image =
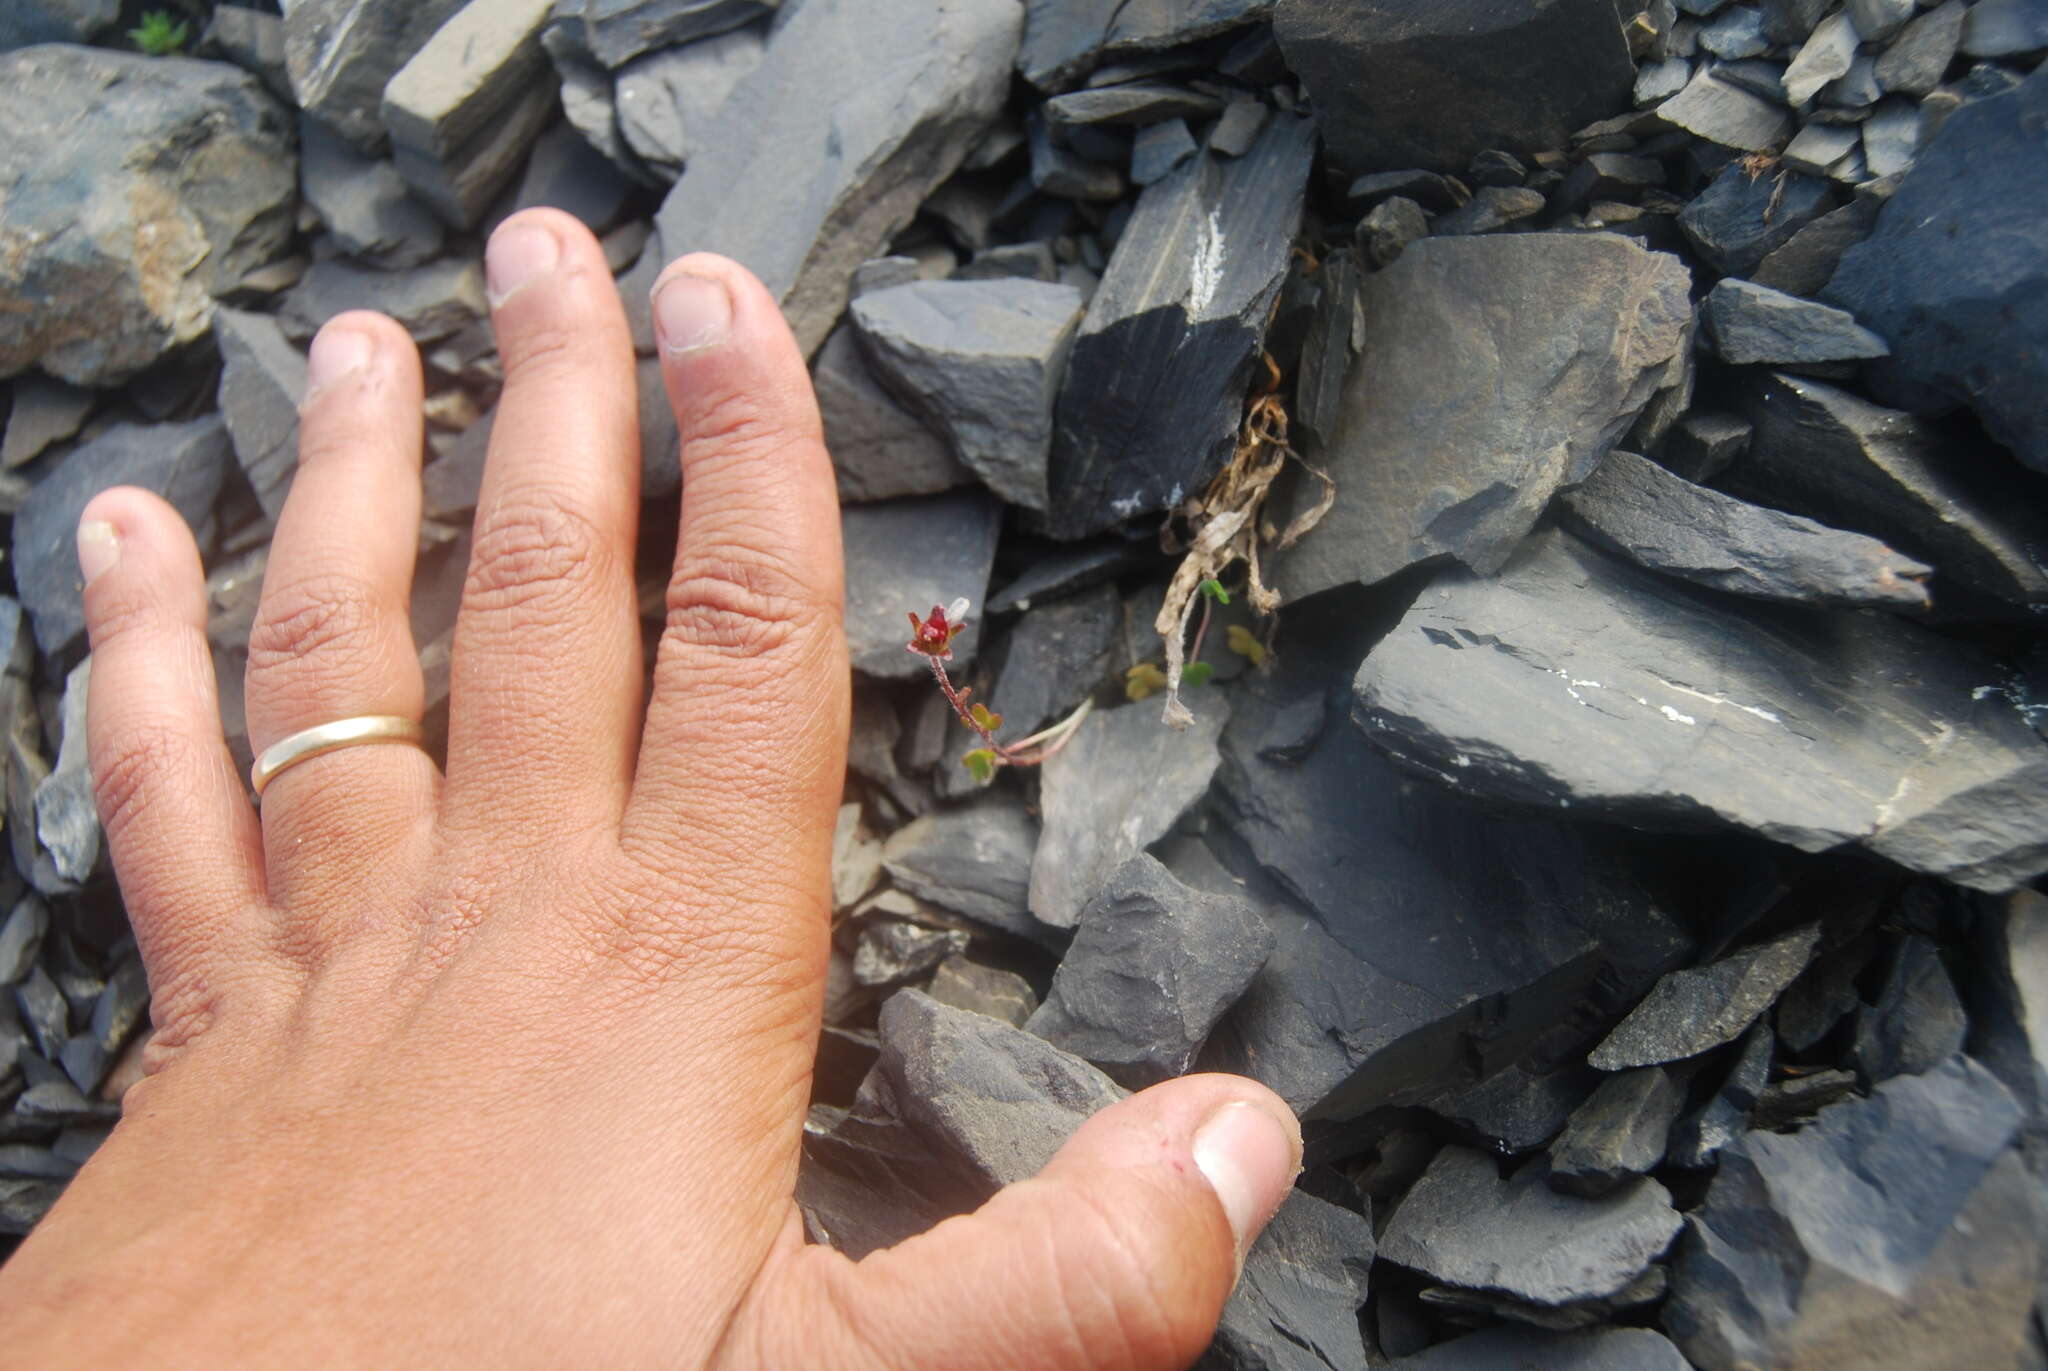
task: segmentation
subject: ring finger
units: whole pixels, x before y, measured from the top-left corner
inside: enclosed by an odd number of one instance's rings
[[[313,343],[301,416],[300,463],[276,532],[249,649],[246,704],[251,744],[258,752],[304,729],[356,716],[389,715],[419,720],[425,691],[407,616],[421,508],[422,380],[417,350],[403,330],[384,316],[353,311],[328,322]],[[261,799],[268,888],[274,904],[295,906],[291,935],[326,941],[317,910],[324,902],[301,898],[318,888],[348,887],[350,909],[393,908],[393,902],[363,899],[363,885],[401,879],[411,864],[395,858],[425,841],[438,795],[439,775],[424,751],[403,744],[353,747],[310,758],[276,774]]]

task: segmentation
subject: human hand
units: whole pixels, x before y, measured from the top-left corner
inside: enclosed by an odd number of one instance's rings
[[[1138,1094],[1089,1120],[1038,1178],[1004,1189],[979,1212],[857,1263],[805,1242],[792,1196],[827,963],[830,831],[842,788],[848,709],[835,488],[802,358],[767,290],[732,262],[698,254],[671,265],[656,298],[688,492],[650,699],[644,704],[633,569],[639,470],[632,343],[599,247],[568,215],[530,210],[499,228],[487,259],[505,376],[455,643],[447,776],[409,745],[352,746],[282,771],[254,811],[220,733],[198,552],[173,510],[143,491],[111,490],[85,510],[80,548],[93,650],[89,734],[100,809],[155,996],[151,1074],[128,1092],[122,1124],[0,1276],[0,1336],[21,1364],[767,1368],[1161,1368],[1185,1365],[1205,1346],[1243,1249],[1286,1194],[1299,1160],[1298,1132],[1277,1097],[1233,1076],[1190,1077]],[[299,473],[278,527],[250,652],[246,708],[254,747],[345,716],[421,714],[423,684],[406,617],[420,507],[421,363],[405,332],[380,315],[350,314],[328,324],[314,344]]]

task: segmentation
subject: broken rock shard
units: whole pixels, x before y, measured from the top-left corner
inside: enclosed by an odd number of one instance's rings
[[[1204,151],[1146,189],[1122,234],[1073,344],[1058,402],[1050,471],[1049,530],[1057,537],[1076,538],[1140,515],[1173,507],[1201,490],[1230,456],[1271,308],[1299,227],[1314,138],[1313,125],[1297,115],[1277,114],[1244,156],[1225,159]]]

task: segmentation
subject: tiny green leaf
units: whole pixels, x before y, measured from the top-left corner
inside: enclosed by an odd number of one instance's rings
[[[993,732],[1002,726],[1002,716],[991,711],[984,704],[976,703],[972,707],[970,713],[976,725],[987,732]]]
[[[1247,658],[1254,666],[1262,665],[1267,655],[1267,649],[1250,630],[1242,625],[1232,625],[1227,628],[1226,640],[1229,650]]]
[[[1231,603],[1231,598],[1229,594],[1218,580],[1211,578],[1200,582],[1199,589],[1205,596],[1220,604],[1227,605]]]
[[[1183,683],[1189,686],[1200,686],[1209,680],[1215,668],[1211,663],[1198,661],[1187,665],[1182,672]]]
[[[127,34],[140,50],[152,56],[165,56],[177,52],[184,44],[189,36],[189,26],[167,11],[150,11],[143,15],[139,26]]]
[[[996,754],[992,749],[982,748],[970,751],[962,757],[962,763],[978,783],[986,783],[992,779],[996,764]]]

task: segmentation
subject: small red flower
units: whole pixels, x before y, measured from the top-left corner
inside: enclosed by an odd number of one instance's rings
[[[950,607],[934,606],[928,619],[921,621],[913,611],[908,613],[913,631],[912,641],[906,646],[908,651],[943,661],[951,659],[950,642],[964,629],[968,602],[957,598]]]

